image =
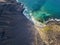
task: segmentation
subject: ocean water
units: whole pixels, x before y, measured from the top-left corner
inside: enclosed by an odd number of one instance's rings
[[[18,0],[18,1],[23,3],[25,5],[31,10],[33,11],[38,10],[39,10],[39,8],[47,1],[45,0]]]
[[[60,0],[47,0],[49,1],[45,1],[47,2],[43,5],[42,10],[47,12],[47,13],[51,14],[51,17],[56,18],[60,18]]]
[[[33,16],[33,18],[34,18],[39,21],[38,21],[43,22],[49,19],[49,18],[53,18],[54,19],[54,18],[60,19],[60,0],[18,0],[19,2],[22,2],[28,8],[28,10],[30,10],[32,14],[31,16]],[[27,16],[28,18],[29,16]],[[27,13],[24,13],[27,14]],[[29,14],[28,15],[29,15]]]
[[[48,12],[53,14],[56,13],[60,13],[60,0],[47,0],[45,4],[43,5],[44,9],[42,7],[42,9],[47,11]]]

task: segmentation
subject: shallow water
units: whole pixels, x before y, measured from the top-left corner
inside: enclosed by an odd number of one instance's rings
[[[49,19],[49,18],[53,18],[54,19],[54,18],[60,19],[60,0],[19,0],[19,2],[22,2],[28,8],[28,10],[33,11],[33,12],[31,12],[32,13],[32,15],[37,20],[41,22],[43,22]],[[26,12],[25,14],[27,14]],[[26,16],[29,17],[29,16]],[[29,12],[28,12],[29,13]],[[29,14],[28,14],[29,15]]]

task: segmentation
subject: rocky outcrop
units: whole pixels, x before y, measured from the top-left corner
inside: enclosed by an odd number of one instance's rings
[[[0,3],[0,45],[42,45],[42,42],[40,41],[42,41],[39,34],[34,27],[33,23],[26,18],[23,13],[24,8],[23,7],[21,4],[22,3],[11,3],[3,2],[5,3]]]
[[[38,31],[40,35],[42,40],[43,40],[44,43],[45,41],[45,45],[60,45],[60,22],[58,21],[49,21],[51,22],[47,23],[47,25],[43,27],[40,28],[40,27],[35,26]]]

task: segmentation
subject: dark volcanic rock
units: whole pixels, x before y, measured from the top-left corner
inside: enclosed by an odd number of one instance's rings
[[[42,42],[36,43],[38,42],[37,39],[38,38],[41,42],[41,40],[38,33],[34,27],[32,22],[27,19],[23,14],[24,13],[22,13],[24,9],[23,10],[23,6],[19,5],[21,6],[17,5],[19,3],[13,3],[15,4],[9,3],[0,3],[0,45],[43,45],[41,43]],[[40,44],[39,44],[39,43],[40,43]]]

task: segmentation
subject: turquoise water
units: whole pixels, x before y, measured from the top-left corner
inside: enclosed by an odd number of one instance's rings
[[[60,0],[19,0],[19,2],[21,2],[29,8],[27,9],[33,12],[31,12],[33,17],[37,20],[41,22],[43,22],[49,19],[50,18],[55,18],[60,19]]]
[[[19,0],[19,2],[21,2],[26,5],[29,9],[33,11],[38,10],[39,10],[41,6],[45,3],[46,0]]]
[[[60,0],[50,0],[46,1],[46,2],[41,9],[46,12],[50,14],[52,15],[48,15],[51,17],[49,18],[55,18],[60,19]]]
[[[46,1],[46,2],[43,7],[45,8],[43,9],[50,13],[52,14],[56,13],[60,13],[60,0],[50,0]]]

